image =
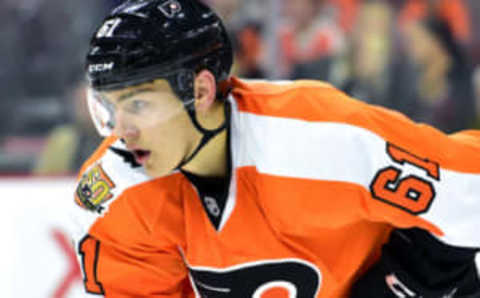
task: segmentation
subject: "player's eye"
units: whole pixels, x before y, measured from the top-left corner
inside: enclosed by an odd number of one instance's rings
[[[127,106],[127,109],[129,112],[136,113],[142,112],[148,106],[148,102],[147,102],[143,100],[134,99],[129,102]]]

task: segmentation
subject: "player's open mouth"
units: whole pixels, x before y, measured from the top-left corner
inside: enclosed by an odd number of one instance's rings
[[[133,150],[132,152],[134,156],[137,163],[141,165],[144,165],[150,156],[151,152],[147,150]]]

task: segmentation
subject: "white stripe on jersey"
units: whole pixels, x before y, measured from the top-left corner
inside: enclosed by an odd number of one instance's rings
[[[238,138],[235,158],[236,166],[255,166],[259,172],[279,176],[354,183],[363,187],[369,192],[371,182],[378,170],[395,164],[386,152],[386,140],[366,129],[342,123],[328,122],[315,122],[266,116],[261,116],[233,109],[232,137]],[[446,234],[443,240],[453,245],[470,246],[480,246],[480,233],[476,231],[480,223],[480,173],[462,173],[440,168],[441,181],[428,177],[422,169],[406,163],[402,168],[402,177],[414,174],[426,179],[432,183],[436,192],[436,197],[428,212],[419,216],[438,226]]]

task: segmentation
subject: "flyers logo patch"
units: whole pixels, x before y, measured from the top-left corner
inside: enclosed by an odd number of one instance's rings
[[[85,174],[83,176],[78,184],[75,194],[75,200],[77,204],[86,209],[95,212],[100,213],[105,209],[101,205],[108,201],[113,197],[112,190],[115,186],[115,185],[102,168],[100,164],[97,164]]]

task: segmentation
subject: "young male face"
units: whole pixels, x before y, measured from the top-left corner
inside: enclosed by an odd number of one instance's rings
[[[156,81],[109,92],[103,92],[101,97],[111,105],[113,111],[115,124],[113,131],[114,135],[124,140],[128,149],[134,154],[136,161],[142,165],[150,176],[157,177],[167,175],[186,157],[190,155],[201,139],[201,135],[194,127],[182,103],[176,96],[165,79]]]

